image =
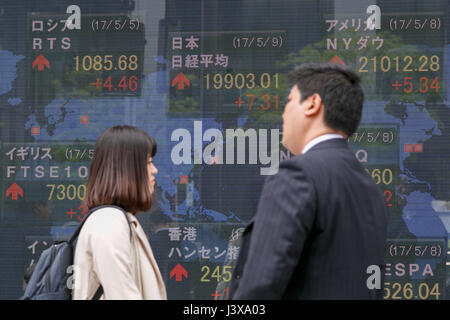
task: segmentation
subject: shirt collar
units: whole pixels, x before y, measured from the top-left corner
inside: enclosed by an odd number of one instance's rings
[[[313,147],[318,144],[325,141],[333,139],[341,139],[345,138],[341,135],[337,134],[325,134],[315,138],[306,144],[302,151],[302,154],[304,154],[308,151]]]

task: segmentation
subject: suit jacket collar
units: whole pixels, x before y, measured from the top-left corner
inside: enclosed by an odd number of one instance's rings
[[[342,139],[343,137],[342,135],[333,133],[327,133],[329,134],[324,134],[317,137],[308,142],[304,147],[301,153],[302,154],[306,153],[308,151],[313,147],[321,142],[333,139]]]
[[[345,148],[347,149],[348,147],[348,143],[347,139],[330,139],[332,140],[327,140],[319,143],[311,148],[306,154],[310,152],[312,152],[316,150],[325,149]]]

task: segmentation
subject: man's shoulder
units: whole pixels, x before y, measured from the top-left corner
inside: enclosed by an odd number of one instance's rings
[[[337,160],[344,160],[348,155],[349,149],[312,149],[304,154],[296,155],[288,159],[281,162],[280,165],[291,167],[303,168],[306,167],[309,169],[312,168],[318,168],[335,164]]]
[[[314,177],[321,177],[329,175],[333,176],[336,172],[349,169],[358,171],[358,172],[362,170],[361,164],[349,148],[345,146],[333,148],[323,148],[325,147],[317,148],[315,147],[304,154],[296,155],[286,160],[281,161],[279,167],[279,172],[289,173],[293,170],[303,172],[304,176],[309,180]]]

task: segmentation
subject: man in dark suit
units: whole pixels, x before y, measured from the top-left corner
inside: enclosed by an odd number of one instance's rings
[[[293,86],[283,113],[283,145],[296,156],[280,163],[279,172],[266,180],[259,202],[257,213],[244,231],[242,244],[230,287],[230,298],[235,299],[373,299],[380,298],[381,290],[369,289],[367,283],[369,276],[366,269],[373,264],[382,268],[384,260],[384,249],[387,233],[387,212],[381,191],[348,147],[347,140],[357,129],[361,116],[364,96],[358,75],[347,68],[337,64],[303,64],[289,74]]]

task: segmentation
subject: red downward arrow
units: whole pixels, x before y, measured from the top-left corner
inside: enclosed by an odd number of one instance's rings
[[[180,90],[184,90],[184,85],[190,86],[190,82],[188,78],[181,72],[172,80],[171,85],[173,87],[177,85],[177,89]]]
[[[186,270],[179,264],[177,264],[170,272],[170,278],[172,278],[175,274],[175,280],[178,282],[182,281],[182,277],[183,275],[186,279],[188,278],[188,274]]]
[[[18,195],[20,195],[23,199],[23,190],[15,183],[14,183],[7,189],[6,193],[6,197],[8,197],[11,193],[12,195],[12,200],[18,200]]]
[[[48,69],[50,68],[50,64],[48,60],[41,54],[33,61],[32,65],[32,69],[34,69],[37,65],[38,67],[38,71],[43,71],[45,65]]]

